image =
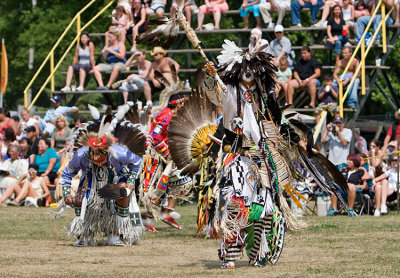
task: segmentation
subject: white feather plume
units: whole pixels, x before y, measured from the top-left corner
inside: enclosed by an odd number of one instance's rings
[[[88,103],[88,107],[90,112],[93,119],[97,121],[99,118],[100,120],[100,113],[97,108],[89,104]]]
[[[242,63],[243,58],[242,53],[243,55],[243,50],[236,45],[235,42],[228,40],[224,40],[225,43],[222,45],[223,49],[220,54],[217,58],[220,66],[228,64],[227,70],[231,70],[234,64],[238,62],[238,63]]]

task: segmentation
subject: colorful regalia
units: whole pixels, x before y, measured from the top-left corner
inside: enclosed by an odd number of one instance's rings
[[[137,205],[134,190],[135,179],[141,171],[142,163],[141,157],[144,153],[148,138],[141,126],[127,121],[119,122],[116,118],[112,124],[112,116],[108,110],[100,123],[96,122],[89,122],[87,126],[76,131],[74,142],[77,149],[71,160],[65,168],[62,175],[62,182],[64,199],[70,201],[75,210],[76,216],[68,227],[68,234],[78,238],[75,246],[92,246],[96,244],[94,235],[101,233],[108,238],[107,245],[129,245],[139,243],[143,230],[139,208]],[[76,196],[71,197],[71,180],[81,169],[82,173]]]

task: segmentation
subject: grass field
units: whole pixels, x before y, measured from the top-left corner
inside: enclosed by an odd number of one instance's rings
[[[0,208],[0,277],[153,277],[334,277],[400,277],[400,215],[394,213],[378,218],[367,216],[352,218],[346,216],[328,217],[305,217],[310,226],[307,230],[287,233],[285,244],[281,257],[276,265],[262,268],[249,267],[247,257],[243,257],[235,270],[219,270],[220,263],[217,256],[219,241],[195,238],[195,206],[184,206],[177,209],[183,216],[180,222],[185,228],[181,231],[175,230],[162,223],[157,223],[158,233],[146,233],[140,245],[128,247],[97,247],[79,248],[71,246],[74,240],[66,235],[65,225],[74,217],[72,209],[68,210],[59,220],[50,219],[47,208],[36,208],[13,207]]]

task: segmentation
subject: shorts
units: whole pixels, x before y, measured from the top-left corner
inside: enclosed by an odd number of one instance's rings
[[[101,63],[97,65],[100,67],[101,71],[107,73],[111,73],[113,69],[115,66],[119,66],[120,68],[120,72],[126,71],[125,70],[125,64],[121,62],[116,62],[118,63]]]
[[[87,73],[92,69],[92,66],[89,64],[74,64],[73,66],[72,64],[73,71],[75,74],[79,73],[81,68]]]
[[[316,87],[320,87],[321,85],[321,83],[319,79],[313,79],[316,80]],[[296,78],[295,80],[298,82]]]
[[[205,4],[200,6],[198,10],[204,14],[216,13],[217,12],[221,13],[225,12],[229,10],[229,7],[227,3],[225,2],[217,4],[213,4],[216,2],[210,2],[210,8],[205,5]]]
[[[250,6],[243,10],[241,6],[239,9],[240,15],[242,17],[247,17],[249,12],[252,12],[255,18],[256,17],[260,17],[259,4],[255,4],[255,5]]]
[[[155,87],[152,81],[151,80],[147,80],[147,81],[149,84],[151,89],[151,93],[153,94],[157,92],[160,92],[166,87],[162,84],[160,84],[160,87]]]
[[[150,8],[151,9],[152,9],[155,13],[157,9],[162,8],[165,12],[165,6],[163,4],[155,3],[156,4],[152,4]]]
[[[349,20],[347,21],[346,22],[346,23],[350,23],[351,27],[353,27],[355,22],[356,21]]]
[[[51,172],[46,176],[49,178],[50,184],[54,185],[55,180],[58,176],[57,172]],[[42,174],[44,173],[42,172],[38,172],[39,177]]]

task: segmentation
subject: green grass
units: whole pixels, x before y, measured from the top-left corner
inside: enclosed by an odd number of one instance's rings
[[[47,208],[38,208],[10,207],[0,208],[0,277],[47,277],[51,276],[88,277],[206,277],[214,276],[223,277],[400,277],[400,215],[394,213],[378,218],[371,216],[352,218],[346,216],[328,217],[309,216],[304,219],[311,225],[307,230],[287,233],[284,248],[280,259],[276,265],[262,268],[249,267],[245,256],[239,261],[236,270],[220,270],[217,254],[219,240],[195,238],[196,225],[195,206],[185,206],[176,208],[182,215],[180,222],[185,228],[181,231],[173,229],[163,223],[157,223],[158,233],[146,233],[140,245],[128,247],[102,247],[77,248],[70,245],[75,241],[66,235],[65,225],[70,222],[73,216],[73,211],[69,210],[56,220],[51,218]]]

